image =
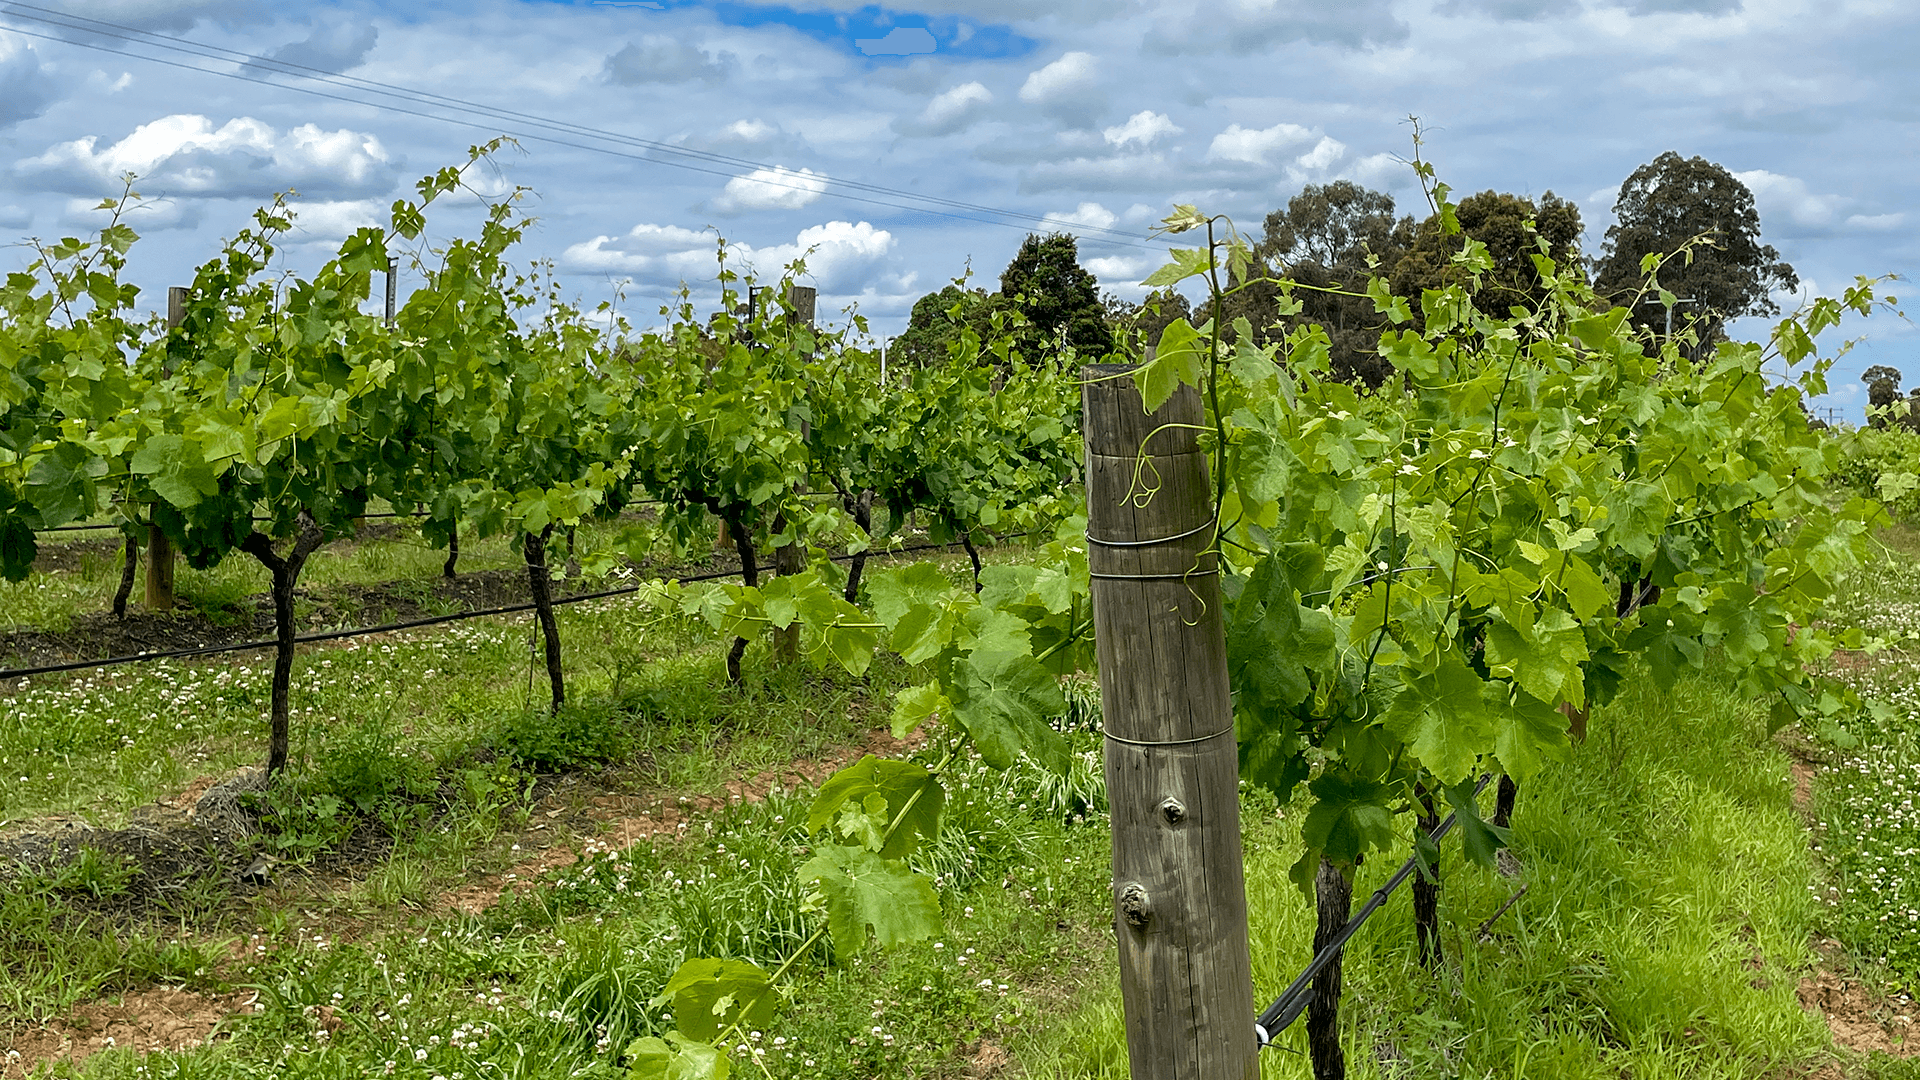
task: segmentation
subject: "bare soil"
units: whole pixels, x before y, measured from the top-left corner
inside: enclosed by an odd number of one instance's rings
[[[1796,992],[1803,1009],[1823,1014],[1837,1047],[1862,1054],[1879,1052],[1900,1058],[1920,1058],[1920,1025],[1916,1025],[1915,1004],[1900,1004],[1875,987],[1852,976],[1845,952],[1840,943],[1824,938],[1813,942],[1820,959],[1814,971],[1801,981]]]
[[[78,1006],[70,1015],[38,1027],[13,1032],[11,1049],[20,1055],[0,1057],[0,1078],[22,1078],[49,1063],[77,1064],[108,1048],[130,1048],[140,1052],[191,1050],[220,1037],[223,1021],[250,1008],[251,993],[205,995],[172,986],[156,986]]]

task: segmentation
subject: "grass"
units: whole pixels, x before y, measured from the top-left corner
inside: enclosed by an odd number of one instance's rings
[[[1567,765],[1552,768],[1521,790],[1513,842],[1524,869],[1517,882],[1463,861],[1449,848],[1441,904],[1446,965],[1432,973],[1417,964],[1409,898],[1399,893],[1347,947],[1343,1029],[1351,1077],[1765,1077],[1800,1075],[1833,1052],[1821,1019],[1799,1008],[1795,984],[1811,962],[1808,939],[1821,923],[1806,830],[1792,805],[1788,758],[1768,736],[1762,713],[1705,678],[1695,678],[1665,698],[1637,679],[1616,703],[1595,712],[1591,737]],[[1310,959],[1312,908],[1287,879],[1301,813],[1249,794],[1244,801],[1257,1003],[1269,1001]],[[1028,1076],[1053,1078],[1124,1078],[1127,1068],[1117,988],[1110,978],[1077,1009],[1026,1036],[1018,1048]],[[1303,1023],[1264,1054],[1264,1077],[1307,1077]],[[1399,860],[1376,859],[1357,871],[1356,905],[1397,868]],[[1530,890],[1481,943],[1474,932],[1522,882]],[[1883,1061],[1858,1075],[1916,1076],[1920,1070]]]
[[[490,619],[300,654],[294,689],[297,781],[267,804],[281,818],[263,845],[290,862],[265,891],[238,890],[227,867],[168,900],[106,851],[0,883],[0,1033],[69,1013],[77,1003],[158,983],[259,996],[213,1047],[142,1056],[113,1049],[51,1075],[116,1078],[617,1076],[619,1048],[670,1019],[652,997],[684,957],[713,954],[776,965],[808,936],[818,917],[792,872],[806,857],[806,790],[779,790],[758,803],[727,798],[728,782],[847,749],[884,719],[892,692],[917,676],[895,660],[861,680],[753,666],[747,689],[723,686],[719,642],[639,629],[631,604],[615,599],[561,610],[573,705],[557,720],[544,717],[524,619]],[[1482,944],[1474,932],[1518,884],[1448,855],[1441,908],[1447,964],[1432,974],[1417,965],[1407,896],[1397,896],[1349,947],[1344,1029],[1353,1077],[1804,1077],[1833,1056],[1830,1037],[1793,997],[1814,934],[1833,933],[1897,971],[1898,926],[1876,931],[1864,885],[1890,882],[1897,853],[1920,845],[1882,827],[1838,785],[1822,790],[1822,861],[1792,803],[1788,760],[1758,712],[1706,677],[1659,696],[1643,679],[1594,717],[1590,741],[1522,790],[1514,840],[1529,891]],[[775,1024],[737,1040],[735,1075],[854,1078],[1127,1076],[1111,935],[1097,727],[1080,707],[1060,719],[1077,751],[1068,778],[960,764],[940,837],[915,858],[936,877],[947,928],[939,939],[835,964],[823,947],[797,965]],[[266,664],[155,664],[20,684],[0,712],[0,819],[59,813],[117,826],[159,795],[258,758],[264,734]],[[1287,879],[1301,812],[1243,794],[1257,997],[1263,1005],[1306,962],[1312,912]],[[642,794],[681,810],[679,837],[616,847],[572,833],[582,859],[541,873],[523,860],[595,792]],[[447,889],[513,874],[535,878],[470,916],[441,902]],[[1297,1026],[1264,1059],[1268,1077],[1307,1076]],[[1846,1060],[1847,1076],[1897,1079],[1920,1071],[1885,1060]],[[1398,860],[1375,859],[1360,870],[1357,899],[1376,887]],[[1845,881],[1859,899],[1839,904],[1822,890]],[[1866,862],[1845,863],[1843,836],[1854,836]]]

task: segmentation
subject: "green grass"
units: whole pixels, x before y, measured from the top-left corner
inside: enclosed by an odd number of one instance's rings
[[[209,992],[257,987],[260,1004],[212,1048],[142,1057],[115,1049],[53,1074],[98,1078],[615,1076],[619,1046],[670,1021],[651,997],[688,955],[742,956],[772,967],[808,937],[818,917],[792,873],[806,857],[805,790],[688,812],[680,838],[614,851],[585,841],[585,857],[472,917],[438,907],[446,888],[514,870],[536,832],[533,797],[557,770],[609,790],[698,797],[747,776],[842,749],[883,720],[892,692],[917,676],[895,660],[857,681],[801,668],[771,671],[753,651],[747,688],[723,686],[720,642],[643,626],[631,603],[615,600],[562,609],[572,705],[557,721],[543,717],[543,673],[530,669],[526,619],[490,619],[301,653],[294,691],[297,774],[268,847],[291,862],[276,887],[249,896],[223,872],[165,904],[107,855],[0,883],[0,1026],[64,1015],[75,1003],[164,981]],[[1448,853],[1441,909],[1447,964],[1435,974],[1416,965],[1408,896],[1398,895],[1349,947],[1344,1031],[1353,1077],[1803,1077],[1834,1053],[1823,1024],[1794,1001],[1812,935],[1831,933],[1876,959],[1872,908],[1829,901],[1843,829],[1867,846],[1887,835],[1839,786],[1822,789],[1823,862],[1792,805],[1788,761],[1757,710],[1700,677],[1661,697],[1643,679],[1594,717],[1591,740],[1522,791],[1514,839],[1530,891],[1481,944],[1473,933],[1517,885]],[[1127,1076],[1108,909],[1107,843],[1096,731],[1079,708],[1063,719],[1077,749],[1068,778],[959,764],[941,835],[915,858],[937,878],[946,927],[939,939],[835,964],[823,947],[796,965],[783,1009],[770,1029],[738,1039],[734,1074],[838,1078],[961,1077],[1015,1055],[1007,1074],[1065,1079]],[[264,737],[265,664],[150,664],[17,686],[0,715],[0,819],[67,813],[110,825],[191,779],[259,760]],[[1250,792],[1244,798],[1256,989],[1262,1005],[1306,962],[1312,912],[1287,879],[1301,815]],[[1267,1077],[1307,1076],[1299,1027],[1264,1055]],[[1914,1078],[1920,1068],[1851,1060],[1847,1077]],[[1360,870],[1358,901],[1398,865],[1383,857]],[[329,872],[332,854],[359,842],[374,854]]]
[[[1353,1077],[1763,1077],[1795,1075],[1832,1052],[1823,1023],[1795,1002],[1795,982],[1811,962],[1808,940],[1818,923],[1806,830],[1792,808],[1788,758],[1768,737],[1761,712],[1703,678],[1684,682],[1666,699],[1639,680],[1621,699],[1594,714],[1592,736],[1567,765],[1555,767],[1521,790],[1513,842],[1525,869],[1518,883],[1462,861],[1455,846],[1447,851],[1441,906],[1446,965],[1432,974],[1418,966],[1408,897],[1404,890],[1367,924],[1347,950],[1343,1036]],[[1258,1004],[1271,999],[1310,958],[1312,908],[1287,879],[1301,814],[1246,799],[1249,898]],[[1028,1036],[1020,1051],[1029,1076],[1056,1078],[1126,1077],[1127,1068],[1117,990],[1102,964],[1104,986],[1078,1009]],[[1304,1025],[1295,1025],[1264,1058],[1266,1077],[1306,1077]],[[1357,873],[1356,906],[1398,866],[1399,859],[1375,859]],[[1522,881],[1530,891],[1481,944],[1474,933]]]

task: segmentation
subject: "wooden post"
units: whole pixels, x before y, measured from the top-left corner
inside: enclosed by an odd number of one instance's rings
[[[385,298],[384,321],[389,328],[394,325],[396,314],[397,286],[397,258],[390,257],[388,261],[385,276]]]
[[[1256,1080],[1258,1068],[1240,826],[1237,763],[1216,558],[1210,551],[1213,499],[1206,456],[1198,448],[1194,428],[1205,421],[1200,394],[1185,387],[1153,415],[1146,414],[1127,365],[1086,365],[1083,392],[1091,581],[1106,740],[1105,771],[1111,808],[1116,924],[1131,1075],[1137,1080]],[[1135,486],[1136,463],[1144,449],[1159,487],[1150,496]]]
[[[793,324],[804,322],[810,329],[813,325],[816,306],[816,292],[814,288],[788,285],[786,294],[788,305],[792,310],[791,319]],[[798,541],[783,546],[775,551],[775,570],[778,575],[798,574],[807,567],[806,546]],[[798,660],[800,635],[798,622],[784,629],[778,629],[773,632],[772,639],[776,655],[783,661]],[[804,477],[795,490],[797,494],[803,494],[809,489]],[[802,439],[809,437],[808,426],[802,421]],[[797,524],[789,519],[779,524]],[[771,307],[771,295],[767,301]]]
[[[144,598],[145,606],[150,610],[163,612],[172,610],[175,604],[174,573],[174,553],[170,542],[157,525],[149,525]],[[167,325],[170,330],[178,328],[184,321],[189,294],[188,288],[175,286],[168,289]]]

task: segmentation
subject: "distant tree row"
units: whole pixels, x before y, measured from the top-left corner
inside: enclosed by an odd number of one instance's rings
[[[1379,275],[1419,313],[1419,296],[1466,273],[1453,259],[1469,237],[1485,245],[1492,264],[1474,289],[1475,306],[1492,311],[1534,306],[1544,295],[1537,242],[1544,240],[1552,262],[1588,272],[1601,295],[1631,308],[1635,324],[1663,338],[1671,333],[1696,360],[1724,338],[1726,323],[1739,316],[1777,314],[1771,293],[1799,287],[1795,270],[1760,240],[1760,225],[1751,190],[1719,164],[1669,151],[1636,170],[1621,186],[1599,256],[1582,250],[1583,225],[1577,205],[1548,191],[1538,199],[1490,190],[1468,196],[1456,208],[1462,233],[1449,235],[1436,215],[1423,221],[1397,214],[1393,197],[1345,180],[1309,186],[1266,217],[1256,255],[1268,277],[1295,282],[1300,312],[1276,323],[1278,285],[1264,284],[1238,292],[1226,302],[1223,318],[1247,317],[1262,345],[1304,322],[1320,324],[1330,340],[1334,371],[1375,386],[1390,373],[1376,348],[1382,323],[1365,291],[1369,277]],[[986,339],[996,320],[1015,327],[1018,344],[1029,355],[1071,347],[1083,355],[1104,355],[1118,344],[1151,345],[1170,321],[1195,314],[1184,295],[1162,290],[1137,303],[1099,292],[1095,277],[1079,265],[1073,236],[1030,234],[1000,278],[1000,290],[990,293],[964,277],[914,303],[908,330],[890,346],[896,363],[917,366],[942,360],[966,327]],[[1673,300],[1642,291],[1644,258],[1675,254],[1658,271],[1659,284]]]

